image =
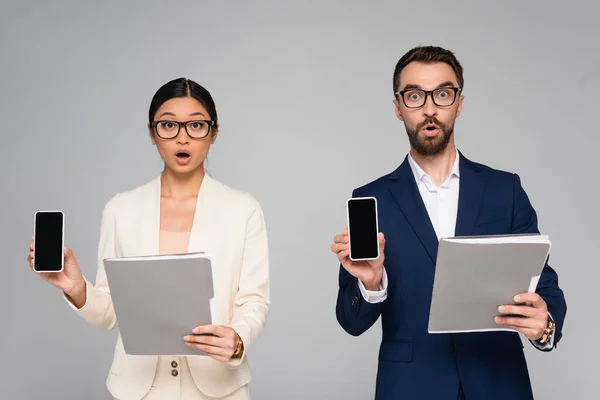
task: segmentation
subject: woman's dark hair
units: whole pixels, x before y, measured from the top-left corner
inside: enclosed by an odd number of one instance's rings
[[[193,81],[182,77],[168,82],[158,89],[152,99],[149,110],[149,123],[154,122],[154,117],[161,105],[172,98],[183,97],[192,97],[202,104],[209,114],[209,117],[215,122],[215,126],[218,127],[218,120],[215,103],[210,93],[204,87]]]
[[[414,61],[426,63],[441,62],[448,64],[452,68],[456,75],[459,87],[463,89],[464,85],[463,68],[455,56],[454,53],[446,49],[436,46],[420,46],[412,49],[402,56],[395,67],[393,79],[393,91],[396,92],[400,86],[400,73],[408,64]]]

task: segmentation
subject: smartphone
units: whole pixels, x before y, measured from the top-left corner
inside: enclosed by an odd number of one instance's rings
[[[34,249],[33,270],[36,272],[61,272],[64,267],[64,213],[61,211],[36,211],[34,218]]]
[[[347,199],[347,214],[349,247],[349,257],[352,261],[373,260],[379,258],[379,250],[377,201],[375,197],[359,197]]]

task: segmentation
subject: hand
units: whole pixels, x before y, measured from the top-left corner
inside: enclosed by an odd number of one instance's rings
[[[239,335],[230,327],[214,325],[206,325],[197,327],[192,330],[192,335],[186,335],[184,338],[186,345],[198,349],[217,361],[226,362],[230,361],[236,349],[237,340],[240,340]]]
[[[498,311],[503,314],[513,314],[519,316],[499,316],[495,317],[495,322],[522,333],[530,340],[535,341],[540,339],[548,325],[548,312],[546,302],[536,293],[523,293],[515,296],[514,301],[518,303],[529,303],[532,305],[505,305],[499,306]]]
[[[379,248],[380,256],[377,260],[361,261],[352,261],[349,257],[348,231],[346,228],[343,233],[335,236],[333,244],[330,249],[336,254],[341,264],[348,273],[360,280],[367,290],[375,291],[379,290],[381,281],[383,277],[383,268],[384,256],[385,238],[383,233],[379,232],[378,236],[379,240]]]
[[[82,292],[85,297],[85,280],[82,274],[76,259],[71,249],[67,248],[64,248],[64,267],[62,272],[44,272],[38,273],[39,276],[54,286],[62,290],[67,295],[70,297],[79,297]],[[29,249],[29,254],[27,258],[31,269],[33,270],[33,263],[35,255],[35,245],[32,238],[32,242]]]

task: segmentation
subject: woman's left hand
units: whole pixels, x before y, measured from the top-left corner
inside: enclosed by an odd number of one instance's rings
[[[230,327],[214,325],[205,325],[194,328],[191,335],[186,335],[184,338],[186,345],[197,349],[214,359],[222,362],[226,362],[230,361],[236,349],[237,340],[239,340],[238,334]]]

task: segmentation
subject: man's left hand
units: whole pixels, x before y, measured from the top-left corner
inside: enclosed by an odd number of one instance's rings
[[[194,328],[191,335],[186,335],[184,338],[186,345],[197,349],[214,359],[222,362],[226,362],[230,361],[235,351],[238,335],[232,328],[224,326],[212,325],[205,325]]]
[[[546,302],[536,293],[523,293],[514,297],[515,303],[529,303],[521,305],[502,305],[498,307],[498,311],[502,314],[511,314],[517,316],[499,316],[495,317],[495,322],[522,333],[530,340],[535,341],[540,339],[548,325],[548,312]]]

